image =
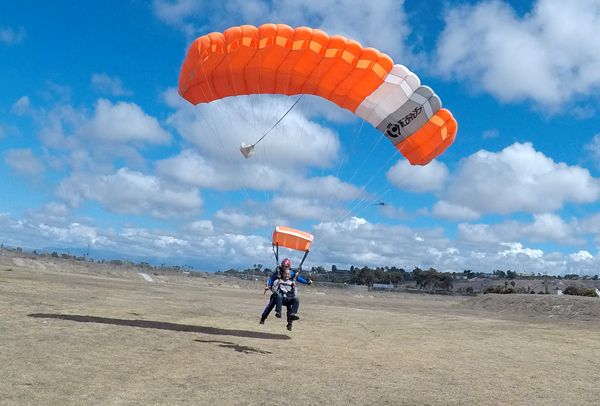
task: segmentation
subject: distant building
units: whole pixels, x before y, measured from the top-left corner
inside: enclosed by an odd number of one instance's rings
[[[379,284],[375,283],[372,287],[373,290],[390,290],[394,289],[394,285],[392,284]]]

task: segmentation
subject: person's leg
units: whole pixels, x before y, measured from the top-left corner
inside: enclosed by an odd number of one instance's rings
[[[287,320],[287,324],[286,327],[288,331],[292,331],[292,326],[294,318],[292,318],[292,311],[293,301],[289,298],[285,298],[284,303],[286,307]]]
[[[291,316],[294,317],[295,315],[295,319],[298,319],[297,312],[298,314],[299,306],[299,298],[297,297],[295,297],[291,299],[291,312],[292,312]]]
[[[265,321],[275,305],[276,305],[275,295],[273,293],[270,297],[270,298],[269,302],[262,313],[260,323],[264,325],[264,321]]]
[[[275,294],[275,298],[276,306],[275,304],[276,310],[276,317],[280,318],[281,316],[282,307],[283,301],[283,295],[279,294]]]

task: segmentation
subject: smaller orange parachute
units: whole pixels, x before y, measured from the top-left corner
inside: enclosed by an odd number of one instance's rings
[[[284,226],[276,226],[273,232],[272,241],[273,252],[277,263],[279,262],[279,248],[282,247],[294,250],[304,251],[304,255],[298,267],[297,266],[298,271],[296,275],[301,271],[304,262],[310,250],[314,238],[312,234],[299,230]]]

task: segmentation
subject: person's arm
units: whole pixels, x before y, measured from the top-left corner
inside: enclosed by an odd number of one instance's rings
[[[312,284],[312,280],[304,278],[302,275],[298,274],[297,278],[296,278],[298,282],[308,285]]]
[[[276,273],[272,273],[268,279],[267,280],[265,285],[263,294],[267,292],[266,291],[272,288],[274,281],[276,277]]]

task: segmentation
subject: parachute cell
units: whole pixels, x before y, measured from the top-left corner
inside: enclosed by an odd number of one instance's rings
[[[383,133],[412,164],[424,165],[439,155],[453,142],[457,129],[456,122],[449,111],[441,108],[441,101],[431,88],[421,85],[419,78],[403,65],[395,65],[390,57],[373,48],[364,48],[357,42],[339,35],[331,36],[320,30],[303,27],[293,28],[283,24],[263,24],[259,28],[249,25],[229,28],[223,33],[211,33],[198,38],[192,44],[181,69],[179,80],[179,94],[193,104],[206,103],[229,96],[256,94],[312,94],[325,98],[361,117]]]

